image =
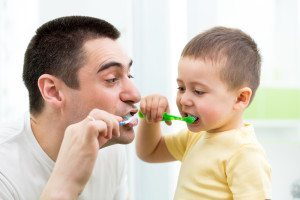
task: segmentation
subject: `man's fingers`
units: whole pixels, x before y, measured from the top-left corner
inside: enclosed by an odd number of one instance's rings
[[[120,123],[123,119],[122,117],[114,115],[102,110],[94,109],[94,111],[93,109],[89,115],[90,116],[91,116],[96,120],[101,120],[105,122],[107,126],[107,131],[105,135],[108,139],[111,139],[113,135],[114,136],[118,137],[120,133],[119,132],[119,121]]]

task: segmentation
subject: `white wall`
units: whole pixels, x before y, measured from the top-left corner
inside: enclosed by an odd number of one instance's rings
[[[296,183],[298,188],[300,188],[300,164],[299,160],[300,150],[300,130],[299,121],[254,121],[257,136],[261,143],[264,147],[269,159],[272,169],[272,179],[273,199],[278,200],[292,200],[293,198],[291,191],[295,187],[292,185]],[[300,198],[300,189],[297,193]]]
[[[53,0],[49,1],[37,0],[0,0],[0,122],[14,118],[27,109],[28,102],[27,93],[21,79],[23,56],[27,45],[36,28],[43,23],[51,19],[66,15],[87,15],[106,19],[117,27],[122,33],[121,40],[134,60],[133,71],[136,83],[142,94],[159,93],[166,95],[173,102],[171,109],[173,113],[177,112],[174,102],[176,87],[177,64],[181,50],[186,42],[196,34],[212,26],[219,25],[241,28],[252,36],[257,42],[263,56],[262,79],[262,87],[287,87],[300,88],[299,76],[300,72],[300,4],[298,0],[246,0],[242,1],[236,0],[140,0],[84,0]],[[293,122],[277,121],[255,121],[258,137],[264,146],[270,159],[273,169],[273,199],[284,200],[292,199],[291,192],[292,183],[300,178],[299,170],[300,140],[299,121]],[[134,152],[134,142],[128,146],[130,165],[130,186],[132,200],[165,200],[172,199],[176,183],[179,163],[159,164],[149,164],[139,161]],[[182,123],[176,123],[170,128],[164,127],[165,132],[171,132],[183,127]]]

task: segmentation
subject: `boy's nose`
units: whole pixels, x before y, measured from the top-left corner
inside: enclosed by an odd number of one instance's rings
[[[181,93],[180,100],[181,101],[179,101],[181,105],[187,106],[191,106],[192,105],[192,101],[189,94],[186,92],[182,94]]]

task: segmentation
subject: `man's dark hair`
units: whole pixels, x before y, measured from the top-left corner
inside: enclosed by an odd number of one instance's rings
[[[207,59],[223,65],[220,71],[220,77],[227,85],[229,89],[236,89],[242,86],[246,86],[251,88],[253,93],[251,99],[252,100],[259,85],[260,81],[261,57],[256,44],[250,36],[238,29],[235,29],[223,27],[214,27],[194,37],[185,47],[182,53],[182,57],[188,56],[197,59]]]
[[[80,67],[84,65],[85,59],[85,53],[83,47],[86,41],[98,38],[109,38],[115,40],[120,37],[120,32],[111,24],[103,20],[96,18],[84,16],[68,16],[55,19],[44,24],[36,30],[36,33],[31,40],[25,53],[23,72],[23,80],[28,90],[29,94],[30,111],[33,115],[41,112],[45,104],[38,87],[38,80],[41,75],[48,74],[58,77],[68,86],[75,89],[79,88],[79,82],[77,78],[77,73]]]

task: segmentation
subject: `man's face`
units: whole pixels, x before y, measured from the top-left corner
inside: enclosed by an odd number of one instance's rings
[[[80,87],[77,89],[68,88],[66,101],[66,111],[70,122],[77,122],[85,118],[92,109],[97,108],[118,116],[124,117],[126,115],[130,113],[134,113],[138,110],[134,107],[134,104],[140,101],[140,94],[131,79],[130,69],[132,61],[122,49],[118,42],[107,38],[98,38],[86,42],[84,46],[85,52],[85,63],[83,67],[79,69],[77,75]],[[109,144],[119,143],[124,144],[130,143],[134,138],[134,132],[132,127],[126,126],[120,127],[121,136],[117,138],[112,138]]]

